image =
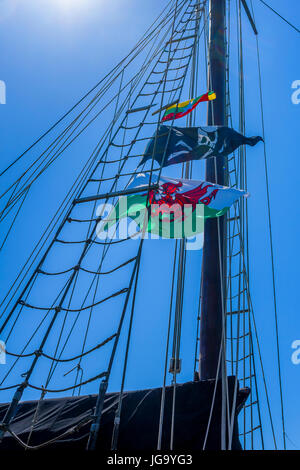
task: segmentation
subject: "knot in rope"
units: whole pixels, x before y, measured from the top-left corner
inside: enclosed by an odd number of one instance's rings
[[[5,432],[9,430],[9,428],[8,424],[1,422],[0,425],[0,430]]]

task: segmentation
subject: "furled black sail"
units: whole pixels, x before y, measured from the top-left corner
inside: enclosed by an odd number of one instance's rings
[[[41,400],[36,416],[37,401],[30,401],[21,403],[16,417],[10,428],[25,444],[31,431],[30,446],[43,448],[76,449],[85,449],[87,442],[91,421],[97,397],[97,395]],[[214,396],[215,380],[192,382],[176,385],[176,412],[174,430],[174,450],[190,452],[205,449],[217,450],[221,448],[221,402],[222,398],[221,381],[217,383],[215,397]],[[134,452],[155,451],[157,447],[161,394],[161,388],[156,388],[124,393],[119,436],[118,451]],[[114,419],[119,397],[119,393],[111,393],[106,395],[102,416],[101,426],[98,441],[97,450],[110,451],[111,443]],[[162,442],[162,450],[166,451],[170,449],[173,386],[166,387],[166,395]],[[236,415],[234,421],[232,444],[232,450],[238,450],[242,448],[239,439],[238,427],[236,418],[249,393],[248,389],[237,390],[236,401]],[[2,443],[0,449],[22,449],[22,445],[12,434],[6,433]],[[228,377],[228,384],[229,403],[233,404],[235,384],[235,377]],[[0,412],[1,420],[7,408],[7,404],[0,406]],[[49,440],[54,440],[51,444],[44,446]],[[210,421],[210,414],[214,399],[214,404]],[[32,429],[33,420],[37,423]]]

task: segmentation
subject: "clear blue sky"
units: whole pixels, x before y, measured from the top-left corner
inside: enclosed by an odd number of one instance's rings
[[[141,36],[162,8],[163,0],[115,0],[109,2],[102,0],[0,0],[0,40],[2,47],[0,62],[0,79],[5,81],[7,89],[7,105],[0,105],[1,170],[26,148],[125,55]],[[298,395],[300,367],[291,363],[291,343],[300,337],[300,326],[298,294],[299,268],[298,241],[299,235],[298,198],[299,182],[299,119],[300,105],[291,104],[292,82],[300,78],[298,34],[265,7],[257,0],[253,0],[260,44],[267,148],[274,245],[281,356],[287,434],[299,450],[300,440],[298,429],[300,410]],[[249,220],[249,238],[251,261],[251,291],[277,431],[281,430],[280,423],[272,289],[262,145],[248,152]],[[85,140],[47,173],[28,199],[14,232],[0,256],[1,270],[1,297],[5,293],[52,214],[92,149],[104,128],[100,120],[93,129],[90,140]],[[127,388],[160,386],[164,343],[160,334],[166,327],[168,296],[148,294],[147,301],[143,303],[144,289],[139,289],[137,298],[136,341],[135,348],[138,357],[129,370]],[[247,135],[261,134],[255,41],[249,25],[244,21],[246,117]],[[151,242],[144,255],[140,284],[169,287],[171,260],[170,252],[157,242]],[[192,299],[187,304],[183,333],[183,371],[179,381],[192,380],[195,315],[191,311]],[[300,5],[298,0],[268,0],[271,5],[299,27],[300,21]],[[188,275],[194,282],[187,285],[186,298],[197,298],[201,253],[196,253],[190,262]],[[116,369],[112,382],[117,390],[118,385]],[[238,83],[235,69],[232,73],[233,84]],[[97,392],[94,383],[86,392]],[[271,440],[268,434],[266,442],[270,446]],[[1,401],[9,398],[4,393]],[[144,347],[150,336],[152,341]],[[96,368],[86,375],[92,376]],[[238,123],[235,110],[234,122]]]

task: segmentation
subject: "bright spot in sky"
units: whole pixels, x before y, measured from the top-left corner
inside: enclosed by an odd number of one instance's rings
[[[78,7],[85,6],[88,2],[88,0],[55,0],[56,3],[64,10],[69,11],[73,9],[78,9]]]

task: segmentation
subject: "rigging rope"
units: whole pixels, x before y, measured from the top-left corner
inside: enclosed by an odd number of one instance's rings
[[[274,13],[290,26],[299,33],[300,33],[300,30],[295,26],[291,23],[285,18],[269,5],[263,0],[260,0],[260,2],[264,4],[267,7]]]
[[[72,107],[57,121],[28,148],[18,157],[6,168],[0,173],[0,177],[5,173],[13,166],[26,154],[35,146],[47,135],[60,123],[81,103],[94,91],[98,88],[101,83],[105,80],[123,64],[132,54],[139,46],[144,40],[153,35],[156,32],[157,26],[152,33],[147,34],[155,24],[160,18],[162,14],[173,2],[173,0],[170,0],[166,7],[165,7],[152,24],[133,48],[127,56],[123,59],[109,72],[93,87]],[[168,17],[170,11],[168,11],[164,18]],[[160,22],[159,26],[162,24]]]
[[[101,113],[109,104],[113,102],[118,95],[115,95],[104,108],[97,113],[81,131],[61,150],[56,153],[50,162],[46,166],[43,171],[55,160],[62,154],[64,150],[70,146],[74,141]],[[146,58],[145,62],[146,66],[142,66],[141,70],[123,87],[122,92],[130,83],[132,86],[132,82],[137,76],[137,85],[147,67]],[[16,201],[11,203],[11,196],[9,201],[2,212],[2,219],[7,216],[7,215],[11,209],[6,212],[3,217],[3,213],[7,208],[9,203],[11,208],[17,203],[19,199],[22,195],[24,191],[19,191],[19,195]],[[65,130],[61,135],[63,137],[67,130],[71,128],[72,126],[83,113],[95,100],[99,96],[99,92],[93,99],[89,105],[79,115]],[[92,107],[87,113],[86,115],[76,127],[75,130],[78,128],[81,123],[90,112],[95,106],[99,102],[100,98],[98,98],[96,102]],[[113,81],[115,81],[124,71],[124,67],[121,72],[115,77]],[[148,61],[148,65],[155,56],[155,55]],[[160,32],[165,25],[162,25],[159,32]],[[140,51],[138,51],[134,57],[134,58],[138,55]],[[25,190],[29,188],[31,186],[25,186]],[[54,144],[51,144],[46,151],[50,148]],[[5,194],[9,190],[6,190],[1,197]],[[14,184],[18,184],[18,179]],[[147,44],[150,43],[151,37],[150,39]],[[44,155],[44,151],[40,156]],[[35,181],[36,177],[30,185]],[[185,3],[182,1],[181,5]],[[75,132],[72,131],[71,135]],[[128,63],[125,68],[129,65]],[[107,90],[109,88],[106,88],[106,92]],[[62,139],[60,138],[58,142]],[[57,139],[53,142],[55,143]],[[53,147],[55,148],[57,144]],[[61,145],[60,149],[63,147]],[[36,162],[39,160],[37,158]],[[12,188],[13,184],[12,186],[8,189]],[[65,143],[68,140],[66,139]],[[167,20],[167,24],[169,20]],[[147,56],[149,56],[149,52]],[[32,164],[31,166],[28,168],[31,168]],[[164,17],[167,18],[168,16]],[[140,74],[140,79],[139,77]]]
[[[81,427],[82,427],[90,423],[92,419],[90,418],[86,418],[86,419],[74,426],[73,426],[67,430],[63,433],[52,439],[41,444],[34,446],[30,446],[29,444],[29,440],[31,436],[31,433],[29,436],[27,443],[23,442],[16,433],[11,430],[9,426],[6,431],[11,434],[14,439],[26,450],[38,450],[48,446],[56,442],[60,441],[64,438],[79,431]]]
[[[107,387],[108,375],[103,383],[102,381],[102,388],[100,388],[99,401],[97,411],[98,415],[96,414],[95,419],[95,421],[97,421],[97,416],[99,416],[99,420],[100,419],[101,413],[101,411],[99,415],[99,409],[101,409],[101,400],[103,396],[103,390],[105,393],[105,391]],[[174,88],[170,90],[160,91],[158,92],[162,94],[162,98],[163,97],[165,93],[175,93],[177,89],[182,91],[182,87],[178,87],[178,88]],[[136,258],[135,267],[138,265],[139,267],[140,259],[140,254],[141,252],[139,250],[139,254]],[[128,299],[130,294],[130,291],[131,287],[127,290],[127,294],[126,299]],[[112,365],[114,354],[112,354],[110,361],[110,365]],[[174,417],[174,412],[175,400],[173,400],[173,415]],[[185,48],[176,48],[176,52],[179,50],[185,50]],[[68,283],[68,289],[71,287],[72,281]],[[112,144],[113,140],[114,139],[109,139],[110,141],[110,145]],[[179,333],[178,339],[180,339],[180,327],[179,330],[178,335]],[[117,342],[119,335],[118,333],[116,337],[116,342]],[[38,389],[42,391],[47,389],[40,388]],[[150,172],[152,176],[152,174],[153,168],[151,168]],[[81,386],[81,385],[86,382],[81,382],[83,383],[75,386]],[[143,94],[139,92],[139,96],[143,96]],[[68,308],[67,311],[74,311],[72,310]],[[101,161],[101,163],[105,164],[106,162]],[[88,249],[89,248],[85,248],[85,253]],[[181,309],[182,307],[182,298],[181,300]],[[136,283],[137,281],[137,273],[136,275]],[[69,216],[66,220],[70,219],[70,217]],[[166,80],[165,79],[164,84],[166,84]],[[74,275],[74,280],[76,277],[76,275]],[[66,295],[64,292],[64,297],[66,297]],[[96,422],[97,426],[100,424]],[[91,306],[87,307],[84,308],[90,308]],[[168,65],[167,68],[166,73],[168,70]],[[152,159],[152,165],[153,163],[153,157]],[[124,313],[124,315],[126,311],[126,307]],[[187,76],[185,74],[183,77]],[[140,245],[141,246],[142,245],[142,241]],[[76,310],[77,312],[80,310]],[[178,353],[178,349],[177,347],[177,351]],[[168,61],[167,64],[169,65]],[[126,160],[124,161],[127,161],[127,157]],[[122,165],[121,170],[123,167]],[[189,24],[189,22],[186,23]],[[135,142],[137,141],[136,139]],[[133,278],[134,280],[134,275]],[[82,310],[81,308],[80,311]]]
[[[98,407],[99,409],[97,413],[96,412],[94,427],[92,427],[91,432],[88,448],[94,448],[95,442],[95,435],[98,431],[100,420],[104,394],[107,388],[107,384],[103,382],[99,395],[99,403]],[[119,421],[119,415],[115,422],[115,431],[112,444],[113,447],[117,445],[117,441]],[[149,187],[150,187],[151,182],[152,170],[150,174],[150,178]],[[121,406],[121,398],[120,400],[118,409],[120,410]],[[126,366],[125,367],[123,377],[125,379]],[[153,167],[153,159],[154,153],[153,151],[152,164],[151,171]],[[111,365],[113,361],[113,354],[111,357]],[[167,64],[169,64],[169,60],[168,58]],[[129,348],[129,340],[127,345]],[[159,116],[158,121],[159,123],[160,118]],[[141,243],[142,245],[143,240],[142,238]],[[162,97],[165,95],[162,93]],[[144,228],[145,230],[145,223]],[[155,143],[154,146],[155,148]],[[126,364],[126,360],[125,363]]]
[[[6,354],[16,357],[28,358],[33,356],[36,355],[42,356],[50,360],[58,362],[68,362],[79,359],[80,358],[85,356],[107,344],[109,342],[116,337],[116,334],[113,334],[105,340],[100,343],[91,349],[79,355],[69,358],[62,358],[64,359],[59,358],[59,359],[54,357],[47,354],[42,351],[35,351],[31,353],[25,354],[17,354],[10,352],[6,349]]]
[[[117,448],[119,433],[119,428],[121,416],[121,412],[123,396],[126,375],[128,363],[128,357],[131,339],[134,315],[136,296],[141,257],[139,257],[135,277],[135,282],[133,291],[133,295],[129,323],[127,338],[125,354],[122,375],[121,387],[119,397],[118,405],[115,414],[112,436],[111,446],[111,450],[116,450]]]
[[[98,151],[97,149],[98,146],[97,146],[92,155],[92,157],[95,153],[96,157],[99,153],[101,148],[101,146]],[[14,285],[14,284],[12,285],[8,293],[5,297],[2,302],[5,301],[11,290]],[[80,191],[80,193],[83,191],[86,185],[85,183],[83,187]],[[49,226],[48,226],[42,237],[45,235]],[[46,240],[49,238],[50,234],[48,234],[48,236],[46,239]],[[30,268],[29,268],[26,273],[25,275],[28,273]],[[62,228],[62,227],[64,223],[62,223],[60,227]],[[30,256],[30,258],[27,260],[29,261],[31,257],[33,253]],[[83,180],[84,182],[85,176],[85,175],[84,175]],[[59,233],[60,229],[59,229],[57,233]],[[94,160],[93,158],[92,165]],[[49,248],[48,246],[48,250],[49,252]],[[43,243],[42,248],[44,245]],[[23,279],[21,280],[24,280],[24,276]],[[51,221],[50,224],[52,223]],[[39,251],[38,254],[40,251],[39,249]],[[36,259],[37,255],[35,258]],[[27,262],[25,265],[26,266]],[[32,266],[33,262],[31,265]],[[22,270],[24,269],[23,267]],[[114,126],[114,123],[113,124]],[[19,285],[20,287],[20,284]]]
[[[259,46],[259,41],[256,35],[256,45],[259,80],[259,93],[260,99],[261,119],[264,155],[264,161],[266,185],[268,220],[269,234],[272,274],[273,296],[275,323],[277,357],[278,373],[280,398],[282,429],[284,451],[286,448],[285,423],[283,392],[282,384],[281,361],[280,356],[279,333],[278,321],[277,300],[275,273],[274,253],[272,228],[271,211],[270,201],[269,180],[268,170],[267,153],[265,139],[264,107],[263,101],[262,82],[261,66]],[[253,5],[251,0],[252,12],[253,10]],[[253,16],[254,18],[254,11]]]

